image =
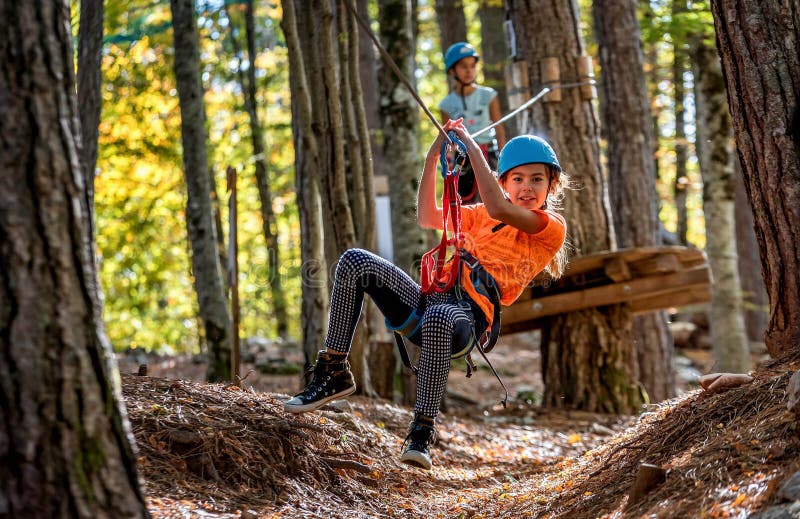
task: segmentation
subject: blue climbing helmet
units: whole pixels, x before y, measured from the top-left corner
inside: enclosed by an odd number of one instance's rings
[[[498,164],[498,178],[502,178],[504,174],[513,169],[524,164],[539,163],[550,165],[555,168],[558,172],[562,171],[555,152],[551,146],[543,139],[537,136],[531,135],[521,135],[509,140],[500,153]]]
[[[467,57],[473,57],[480,61],[480,57],[478,53],[472,45],[466,42],[459,42],[450,46],[445,53],[444,59],[445,61],[445,70],[448,71],[460,60]]]

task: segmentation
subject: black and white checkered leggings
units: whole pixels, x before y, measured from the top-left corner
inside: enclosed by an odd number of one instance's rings
[[[327,349],[343,353],[349,353],[355,328],[361,313],[364,293],[368,293],[392,326],[400,326],[418,306],[422,296],[421,287],[402,270],[390,262],[368,251],[360,249],[349,249],[342,254],[337,265],[330,303],[329,327],[326,342]],[[447,382],[451,358],[451,345],[455,331],[471,325],[471,319],[464,310],[456,304],[452,293],[433,293],[428,296],[422,322],[419,366],[414,410],[432,418],[437,417]]]

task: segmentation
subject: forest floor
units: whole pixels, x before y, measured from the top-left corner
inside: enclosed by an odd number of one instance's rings
[[[486,369],[467,380],[461,365],[455,364],[448,385],[454,396],[437,424],[438,441],[432,448],[434,467],[430,472],[400,464],[399,454],[411,415],[410,409],[385,401],[355,397],[332,403],[317,412],[300,415],[283,413],[282,400],[298,389],[298,376],[249,376],[242,386],[199,383],[203,367],[183,358],[149,364],[150,377],[130,375],[131,366],[122,361],[123,390],[139,453],[139,466],[144,478],[148,504],[154,517],[254,518],[259,517],[361,518],[372,517],[511,518],[670,517],[746,517],[779,501],[779,487],[800,468],[800,433],[795,416],[786,410],[786,387],[792,372],[800,368],[800,358],[765,362],[753,373],[754,381],[746,386],[714,394],[684,386],[680,397],[650,407],[641,415],[629,417],[541,409],[536,401],[541,391],[538,356],[530,346],[532,338],[522,333],[497,346],[490,357],[512,393],[507,410],[500,407],[501,387]],[[647,491],[639,502],[628,506],[628,494],[641,463],[655,464],[666,470],[666,479]],[[709,370],[707,353],[691,352],[696,371]],[[794,511],[800,518],[800,502]]]

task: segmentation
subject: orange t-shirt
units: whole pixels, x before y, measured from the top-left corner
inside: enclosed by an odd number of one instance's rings
[[[462,232],[465,238],[464,248],[477,258],[485,270],[491,274],[499,287],[502,305],[507,306],[513,303],[539,272],[546,267],[563,245],[566,234],[566,223],[562,215],[546,210],[537,210],[533,211],[549,218],[545,228],[533,235],[508,224],[496,229],[503,223],[490,217],[484,204],[480,203],[462,207]],[[484,313],[490,326],[493,319],[493,309],[490,301],[475,290],[469,276],[470,271],[465,265],[462,271],[461,285]]]

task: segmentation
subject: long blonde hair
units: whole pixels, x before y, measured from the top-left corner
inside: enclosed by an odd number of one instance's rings
[[[566,173],[548,164],[551,182],[556,183],[551,188],[551,192],[549,192],[545,203],[543,209],[554,211],[559,211],[563,209],[563,201],[565,197],[565,190],[573,188],[570,178]],[[554,279],[560,278],[566,268],[572,247],[566,238],[565,241],[545,268],[545,271]]]

